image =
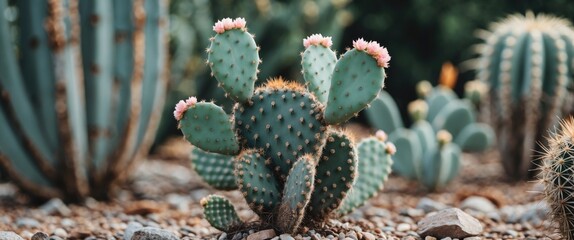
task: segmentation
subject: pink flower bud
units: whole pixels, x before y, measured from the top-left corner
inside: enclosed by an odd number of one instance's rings
[[[395,145],[391,142],[387,142],[386,145],[386,149],[385,149],[388,154],[393,155],[395,154],[397,150]]]
[[[240,29],[242,29],[246,27],[246,20],[243,18],[236,18],[234,21],[235,28]]]
[[[381,141],[383,141],[383,142],[387,140],[388,137],[386,133],[382,130],[378,130],[375,135],[375,137]]]

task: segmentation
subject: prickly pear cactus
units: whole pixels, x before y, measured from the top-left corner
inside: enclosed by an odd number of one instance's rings
[[[301,225],[312,225],[326,220],[345,204],[344,213],[349,212],[361,205],[380,190],[390,171],[391,155],[395,153],[394,145],[383,140],[370,140],[357,146],[347,132],[339,131],[335,125],[341,124],[367,106],[376,96],[384,85],[385,69],[390,59],[386,50],[377,43],[359,39],[353,43],[354,47],[338,59],[331,49],[331,39],[318,34],[312,35],[303,41],[306,50],[302,53],[302,72],[307,84],[303,85],[278,78],[269,80],[261,87],[254,89],[259,64],[258,49],[251,35],[247,32],[244,19],[238,18],[219,21],[213,26],[217,36],[212,38],[208,53],[208,63],[213,73],[228,97],[236,101],[231,117],[213,103],[200,101],[192,97],[177,104],[174,114],[186,139],[200,150],[193,150],[200,159],[194,159],[193,163],[199,175],[217,188],[234,188],[229,182],[233,177],[251,209],[280,232],[296,233]],[[224,231],[231,229],[228,222],[241,223],[227,220],[214,222],[215,226]],[[233,175],[215,178],[214,174],[229,172],[231,163],[234,167]],[[220,211],[227,213],[230,209],[226,204]],[[206,214],[213,215],[211,206]],[[219,219],[236,219],[231,217],[219,217]],[[210,167],[217,167],[217,173]],[[222,181],[212,183],[217,178]]]
[[[408,106],[409,114],[414,122],[409,129],[403,127],[398,107],[392,97],[383,91],[373,102],[367,112],[367,118],[374,127],[386,129],[389,133],[389,140],[395,144],[400,151],[394,156],[393,170],[409,179],[417,180],[431,190],[436,190],[442,188],[457,175],[459,167],[461,151],[476,152],[484,151],[492,145],[494,138],[494,132],[488,125],[476,122],[475,105],[466,99],[459,99],[452,90],[442,85],[434,88],[428,81],[422,81],[416,86],[421,98],[412,102]],[[471,96],[480,97],[482,92],[474,92]],[[384,114],[391,117],[380,117]],[[442,136],[441,142],[437,136]]]
[[[573,180],[574,172],[574,118],[570,117],[562,122],[560,129],[555,132],[551,132],[548,142],[548,146],[544,148],[544,152],[541,158],[541,163],[539,175],[539,181],[545,185],[544,196],[550,207],[550,214],[553,220],[558,223],[558,227],[562,235],[562,239],[566,239],[570,240],[574,239],[574,231],[573,227],[574,219],[574,206],[570,200],[574,189],[574,184]]]
[[[516,180],[533,177],[533,168],[537,163],[535,152],[542,152],[541,146],[545,145],[547,131],[558,125],[559,117],[572,113],[574,102],[573,74],[574,70],[574,29],[568,20],[544,14],[535,15],[527,11],[526,15],[514,14],[492,25],[489,31],[483,31],[481,37],[484,42],[478,49],[479,56],[476,67],[478,79],[487,85],[488,93],[483,102],[482,114],[496,132],[503,165],[509,177]],[[536,142],[543,143],[538,146]]]

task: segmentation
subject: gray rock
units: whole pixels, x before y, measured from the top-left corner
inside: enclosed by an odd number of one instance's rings
[[[32,237],[31,240],[48,240],[49,238],[49,237],[46,233],[40,232],[35,233]]]
[[[280,240],[295,240],[291,235],[287,234],[282,234],[278,237],[280,237]]]
[[[71,211],[60,198],[54,198],[40,206],[40,210],[44,212],[47,215],[52,215],[57,213],[61,215],[62,216],[69,216],[71,213]]]
[[[131,239],[132,240],[178,240],[179,238],[175,236],[172,232],[165,230],[157,228],[151,227],[145,227],[143,228],[138,229],[140,230],[135,231]]]
[[[135,232],[140,229],[144,227],[143,226],[141,223],[137,222],[129,222],[126,229],[125,228],[124,236],[123,240],[131,240]]]
[[[0,231],[0,239],[5,240],[25,240],[22,237],[15,233],[10,231]]]
[[[247,240],[252,240],[267,239],[271,238],[276,237],[276,232],[272,229],[266,229],[268,230],[264,230],[250,234],[247,238]]]
[[[430,215],[422,219],[418,224],[418,232],[421,237],[432,236],[440,239],[448,237],[461,239],[467,237],[475,236],[479,234],[483,231],[483,227],[479,221],[468,214],[457,208],[449,208],[436,212],[436,214]]]
[[[440,202],[438,202],[426,197],[424,197],[420,199],[416,207],[417,209],[421,209],[422,210],[426,213],[443,210],[444,209],[448,208],[448,206]]]
[[[227,233],[223,232],[219,237],[218,240],[226,240],[227,238]]]
[[[36,220],[31,218],[21,217],[23,218],[19,218],[16,220],[16,224],[18,227],[31,228],[39,227],[40,225],[40,223]]]
[[[470,209],[481,212],[486,213],[493,212],[497,210],[497,208],[491,201],[486,198],[478,196],[472,196],[467,198],[461,203],[460,208],[463,209]]]

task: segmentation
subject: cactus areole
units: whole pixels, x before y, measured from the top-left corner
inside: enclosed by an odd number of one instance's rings
[[[356,144],[351,136],[337,126],[356,115],[372,101],[384,86],[385,69],[390,59],[387,50],[375,42],[367,42],[361,39],[354,42],[354,47],[338,58],[331,48],[331,38],[315,34],[303,40],[305,50],[302,54],[302,63],[305,85],[277,78],[268,80],[262,87],[255,88],[260,60],[257,47],[252,35],[247,32],[245,20],[241,18],[233,19],[227,18],[217,22],[213,28],[217,34],[211,38],[207,62],[219,84],[226,91],[226,96],[236,101],[232,115],[228,116],[220,107],[211,102],[199,101],[192,97],[177,104],[174,114],[186,139],[196,147],[193,151],[192,163],[200,176],[217,189],[226,190],[239,189],[252,210],[263,219],[271,219],[266,223],[280,232],[295,233],[300,227],[322,222],[331,216],[344,214],[361,205],[380,190],[389,173],[392,162],[391,156],[397,149],[383,138],[371,137]],[[209,196],[202,202],[207,220],[215,227],[223,231],[235,229],[242,224],[229,204],[222,205],[221,197]],[[217,211],[218,206],[224,207]]]

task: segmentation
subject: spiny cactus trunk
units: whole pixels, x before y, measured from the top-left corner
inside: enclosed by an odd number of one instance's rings
[[[125,178],[129,168],[147,152],[159,119],[150,114],[161,108],[167,81],[165,69],[167,40],[166,28],[167,14],[167,1],[141,0],[126,1],[96,0],[52,0],[39,2],[25,0],[17,2],[21,14],[18,21],[20,35],[18,48],[23,52],[17,58],[10,43],[11,36],[5,18],[0,18],[0,31],[4,37],[0,41],[4,61],[0,61],[0,90],[4,92],[0,106],[0,124],[6,128],[0,130],[10,145],[0,144],[0,164],[9,174],[11,179],[32,195],[42,198],[63,198],[67,200],[79,200],[88,196],[107,198],[118,180]],[[6,9],[6,0],[0,0],[1,9]]]

